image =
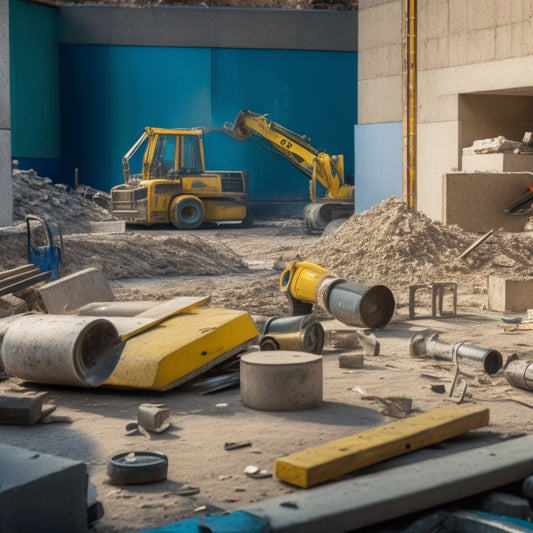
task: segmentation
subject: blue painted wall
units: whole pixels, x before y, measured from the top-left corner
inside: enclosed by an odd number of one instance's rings
[[[62,158],[62,181],[69,183],[78,167],[80,182],[104,190],[122,181],[121,158],[147,125],[166,127],[222,127],[226,121],[232,121],[240,109],[247,108],[259,113],[268,113],[273,120],[294,131],[311,137],[313,145],[331,154],[344,153],[347,173],[353,173],[353,126],[356,122],[357,53],[341,52],[145,47],[62,45],[60,49]],[[250,172],[252,201],[308,201],[308,182],[306,177],[283,160],[275,159],[252,140],[240,143],[215,132],[206,135],[207,167],[211,169],[246,170]]]
[[[58,160],[60,156],[58,47],[57,43],[58,25],[58,13],[56,8],[17,0],[9,0],[10,28],[10,67],[11,129],[12,154],[23,167],[27,157],[32,162],[34,161],[53,172],[58,172]]]
[[[371,208],[383,200],[395,196],[402,199],[402,152],[403,134],[402,123],[386,123],[363,125],[356,125],[354,134],[355,168],[355,212],[361,212]]]

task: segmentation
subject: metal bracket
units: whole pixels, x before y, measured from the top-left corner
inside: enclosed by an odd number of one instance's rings
[[[451,317],[457,315],[457,283],[453,282],[432,282],[434,283],[418,284],[409,285],[409,318],[411,319],[415,317],[415,312],[416,292],[422,289],[431,290],[431,315],[434,319],[438,316],[443,317]],[[444,311],[444,297],[447,292],[451,292],[452,296],[452,307],[451,311]]]

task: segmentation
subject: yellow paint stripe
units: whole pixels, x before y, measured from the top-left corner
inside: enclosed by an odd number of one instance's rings
[[[488,425],[489,421],[489,409],[475,404],[468,404],[440,408],[436,410],[372,429],[355,435],[339,439],[322,445],[297,452],[285,457],[276,459],[274,465],[274,475],[281,480],[304,489],[330,480],[369,465],[431,445],[474,429]]]

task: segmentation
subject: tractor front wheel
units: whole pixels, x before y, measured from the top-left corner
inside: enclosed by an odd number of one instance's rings
[[[172,225],[179,229],[196,229],[203,223],[204,215],[204,206],[200,199],[194,196],[188,195],[182,195],[174,198],[171,202],[169,209],[169,217]]]

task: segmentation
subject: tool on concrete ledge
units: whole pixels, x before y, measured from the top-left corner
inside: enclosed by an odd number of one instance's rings
[[[515,359],[508,363],[505,369],[505,376],[507,380],[511,385],[524,390],[533,391],[533,361]]]
[[[524,194],[517,200],[505,209],[505,213],[509,215],[519,216],[524,215],[529,215],[533,214],[533,185],[529,185]]]
[[[307,314],[311,312],[313,304],[317,303],[338,320],[348,325],[358,326],[373,329],[383,328],[393,316],[395,305],[394,295],[385,285],[378,285],[371,287],[367,287],[335,277],[322,267],[310,262],[296,262],[287,266],[280,276],[280,288],[288,297],[295,315]]]
[[[62,235],[59,226],[34,215],[26,215],[25,220],[27,228],[28,254],[28,258],[29,262],[39,267],[41,272],[50,272],[50,278],[54,280],[58,279],[61,273],[63,258],[63,248]]]
[[[495,350],[482,348],[461,342],[453,344],[449,344],[439,340],[440,333],[433,330],[426,330],[417,333],[411,338],[410,345],[410,353],[412,357],[421,357],[427,355],[439,360],[444,360],[452,362],[459,360],[471,363],[477,366],[481,366],[486,373],[490,375],[497,373],[501,368],[503,363],[503,359],[501,353]]]
[[[260,350],[291,350],[302,351],[317,354],[321,354],[323,349],[325,336],[323,327],[313,314],[303,315],[285,317],[272,317],[265,323],[262,335],[259,341]]]

